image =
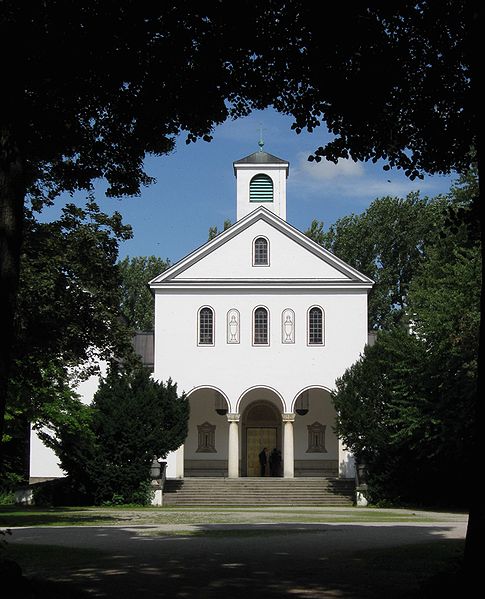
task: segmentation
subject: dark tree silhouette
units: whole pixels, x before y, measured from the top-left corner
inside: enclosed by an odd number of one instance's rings
[[[104,1],[49,0],[25,3],[3,0],[0,5],[0,50],[4,57],[2,107],[0,114],[0,312],[1,316],[0,397],[0,429],[3,422],[5,391],[12,342],[24,202],[28,195],[37,203],[51,200],[61,191],[91,188],[94,178],[105,177],[110,195],[135,194],[150,180],[143,171],[143,159],[147,153],[161,155],[172,149],[176,134],[186,130],[189,139],[210,138],[211,127],[227,119],[248,114],[252,109],[270,106],[295,118],[294,130],[315,130],[323,121],[335,137],[328,145],[316,148],[313,159],[386,160],[386,168],[403,168],[408,176],[465,170],[476,155],[481,172],[482,158],[478,134],[479,16],[476,3],[465,0],[435,0],[324,4],[293,0],[241,0],[235,12],[229,2],[188,2],[138,3],[131,0]],[[483,537],[485,522],[480,516],[481,530],[475,528],[475,508],[470,517],[469,542],[477,529]],[[474,428],[483,422],[480,403]]]

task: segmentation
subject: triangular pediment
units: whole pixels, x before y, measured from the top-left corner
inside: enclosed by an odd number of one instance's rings
[[[259,207],[225,231],[190,254],[150,282],[150,286],[154,288],[185,283],[215,283],[228,284],[236,281],[249,286],[253,284],[297,284],[305,281],[307,285],[315,284],[371,287],[373,282],[367,277],[351,267],[264,207]],[[253,266],[253,241],[258,237],[265,237],[269,243],[269,264],[264,266]]]

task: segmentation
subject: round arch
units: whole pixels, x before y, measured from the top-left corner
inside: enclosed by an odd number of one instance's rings
[[[236,412],[239,412],[243,401],[249,394],[261,389],[272,393],[279,402],[282,413],[285,411],[285,403],[283,398],[281,394],[275,389],[269,386],[263,385],[256,385],[245,390],[239,397],[236,403]]]
[[[266,476],[277,476],[276,471],[281,469],[275,466],[273,459],[269,462],[271,469],[265,468],[264,474],[261,473],[261,466],[258,460],[263,448],[267,448],[267,460],[273,451],[281,456],[282,452],[283,438],[282,414],[285,405],[282,397],[276,390],[268,386],[260,386],[249,387],[240,397],[237,403],[240,419],[241,476],[245,477]]]
[[[331,389],[322,385],[309,385],[297,392],[293,399],[291,403],[291,411],[294,412],[296,402],[301,395],[302,394],[307,391],[309,391],[313,389],[317,389],[325,391],[329,393],[329,394],[333,393]]]
[[[220,389],[212,385],[200,385],[193,388],[186,394],[188,400],[195,393],[201,391],[207,390],[211,390],[219,394],[225,402],[227,407],[228,412],[231,412],[231,404],[226,394]]]

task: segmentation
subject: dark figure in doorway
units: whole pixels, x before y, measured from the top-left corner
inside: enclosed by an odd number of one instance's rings
[[[266,474],[266,468],[268,460],[267,457],[267,448],[265,447],[259,454],[260,471],[260,475],[264,477]]]
[[[281,456],[280,451],[276,448],[274,448],[271,453],[269,459],[270,474],[272,477],[276,477],[280,476]]]

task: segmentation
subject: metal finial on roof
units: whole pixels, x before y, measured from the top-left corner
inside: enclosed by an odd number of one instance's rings
[[[263,150],[264,145],[263,134],[263,127],[261,123],[260,126],[260,130],[259,128],[260,134],[260,138],[258,144],[260,148],[260,150],[258,151],[262,152]]]

